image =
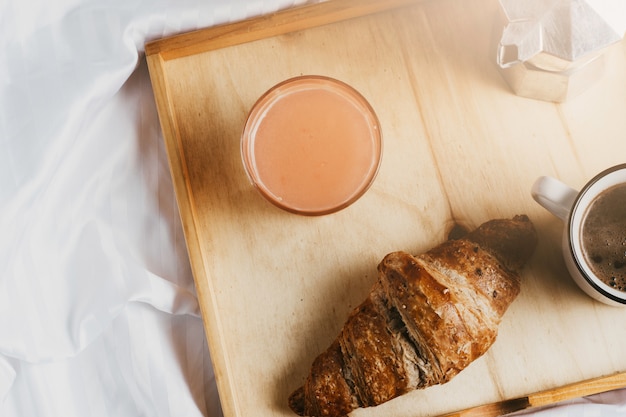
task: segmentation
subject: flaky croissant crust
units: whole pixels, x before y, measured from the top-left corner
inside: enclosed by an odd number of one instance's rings
[[[315,359],[305,383],[290,396],[289,405],[298,415],[317,416],[344,416],[356,408],[378,405],[410,391],[447,382],[485,352],[495,341],[501,317],[520,291],[519,270],[533,253],[537,239],[534,228],[527,216],[521,215],[512,219],[488,221],[462,238],[448,241],[417,257],[401,251],[390,253],[378,265],[379,276],[367,299],[350,314],[339,335],[327,350]]]

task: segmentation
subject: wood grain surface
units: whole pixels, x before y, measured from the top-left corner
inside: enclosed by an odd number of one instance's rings
[[[291,416],[286,403],[289,393],[301,384],[313,359],[334,339],[350,311],[364,299],[376,278],[376,265],[386,253],[397,250],[419,253],[443,241],[456,223],[472,228],[489,219],[527,213],[537,226],[541,243],[523,275],[522,293],[505,315],[497,341],[488,353],[447,384],[412,393],[377,407],[355,411],[354,416],[431,416],[510,399],[626,370],[626,310],[599,305],[580,291],[567,274],[559,249],[563,225],[531,200],[530,188],[537,176],[552,175],[577,188],[601,170],[624,161],[626,154],[626,56],[623,42],[608,49],[606,73],[584,93],[561,104],[522,98],[512,93],[495,64],[495,44],[502,28],[497,0],[380,1],[331,0],[297,12],[254,20],[157,41],[146,46],[147,58],[217,380],[225,416]],[[381,122],[384,139],[382,167],[372,187],[357,203],[333,215],[306,218],[285,212],[266,202],[247,180],[240,158],[240,136],[248,111],[259,96],[276,83],[305,73],[334,77],[354,86],[371,102]]]

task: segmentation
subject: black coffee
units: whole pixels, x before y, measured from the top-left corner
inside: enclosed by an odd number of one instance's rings
[[[583,254],[592,271],[603,281],[610,286],[626,292],[626,184],[619,184],[602,192],[588,208],[582,225],[581,239]]]

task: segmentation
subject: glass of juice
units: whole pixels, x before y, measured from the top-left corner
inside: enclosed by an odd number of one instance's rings
[[[277,84],[260,97],[250,111],[244,129],[241,142],[242,159],[249,179],[264,197],[275,205],[290,212],[305,215],[320,215],[332,213],[347,207],[363,195],[372,183],[379,169],[382,152],[382,140],[380,123],[372,107],[360,93],[345,83],[329,77],[311,75],[292,78]]]

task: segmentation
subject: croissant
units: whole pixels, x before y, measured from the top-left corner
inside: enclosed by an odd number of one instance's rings
[[[326,351],[315,359],[304,384],[289,396],[289,406],[296,414],[304,416],[344,416],[356,408],[378,405],[413,390],[447,382],[484,353],[494,343],[501,318],[520,290],[519,271],[534,252],[537,241],[535,229],[527,216],[522,215],[509,219],[490,220],[461,238],[449,240],[417,257],[404,252],[394,252],[385,256],[378,266],[379,276],[367,299],[351,312],[339,335]]]

